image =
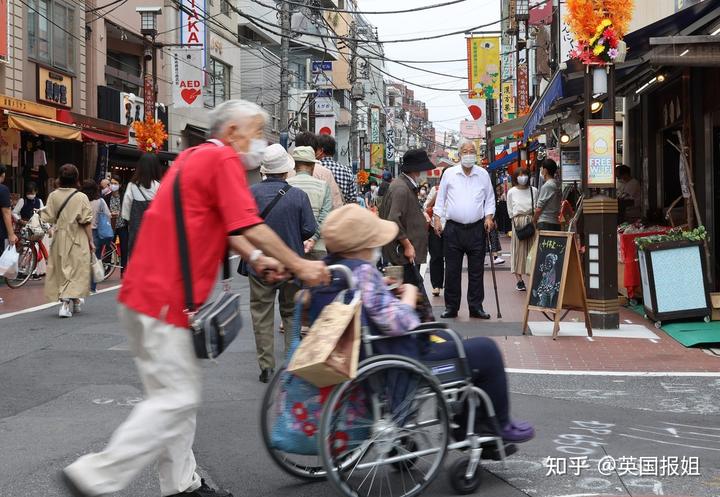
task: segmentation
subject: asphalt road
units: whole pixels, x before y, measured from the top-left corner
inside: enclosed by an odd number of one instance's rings
[[[534,422],[538,433],[536,439],[521,446],[521,451],[503,463],[486,464],[485,482],[478,493],[490,497],[589,495],[646,495],[719,496],[720,488],[720,378],[702,377],[567,376],[512,374],[511,379],[513,416]],[[114,292],[91,297],[82,313],[68,320],[58,320],[56,307],[0,320],[0,497],[52,497],[65,495],[56,482],[57,471],[83,453],[100,449],[143,393],[115,315]],[[204,402],[199,417],[195,454],[205,476],[239,496],[273,496],[322,497],[334,495],[328,484],[302,484],[276,469],[262,447],[258,427],[259,403],[265,386],[258,382],[252,334],[246,332],[216,364],[206,364]],[[148,468],[129,489],[116,495],[138,497],[160,495],[152,468]],[[454,495],[443,474],[426,493],[429,497]],[[644,476],[625,474],[641,457],[648,458]],[[567,474],[546,476],[550,464],[560,469],[564,458]],[[673,470],[697,475],[661,476]],[[612,456],[617,464],[614,472],[605,456]]]

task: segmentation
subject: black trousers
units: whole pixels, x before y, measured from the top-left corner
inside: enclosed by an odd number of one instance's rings
[[[467,301],[470,309],[481,309],[484,298],[484,262],[486,251],[486,234],[482,221],[469,226],[448,221],[443,234],[445,250],[445,308],[457,311],[459,309],[462,295],[461,282],[463,258],[466,254],[468,260],[468,278]]]
[[[125,270],[127,266],[128,258],[128,241],[129,235],[127,226],[124,226],[115,230],[119,238],[120,246],[120,255],[121,275],[124,275]]]
[[[434,229],[429,229],[429,243],[430,263],[429,261],[430,276],[432,288],[444,288],[444,244],[443,237],[437,235]]]

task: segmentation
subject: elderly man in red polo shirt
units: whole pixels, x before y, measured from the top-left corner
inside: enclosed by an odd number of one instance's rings
[[[228,492],[212,489],[198,476],[192,448],[196,425],[196,413],[201,397],[201,367],[195,355],[184,304],[183,289],[177,235],[174,222],[173,183],[178,170],[182,168],[181,189],[190,252],[195,302],[205,302],[214,286],[218,269],[228,245],[250,263],[257,274],[269,273],[277,280],[288,270],[310,285],[329,281],[327,270],[323,262],[305,260],[285,245],[277,235],[263,223],[247,183],[245,170],[257,167],[267,143],[262,138],[268,114],[250,101],[231,100],[219,105],[210,115],[212,140],[181,153],[170,169],[143,220],[138,240],[119,295],[121,321],[128,333],[130,345],[145,389],[144,401],[137,404],[127,420],[116,430],[104,451],[84,456],[63,470],[63,481],[75,496],[104,495],[122,490],[149,464],[157,462],[162,496],[209,497],[230,496]]]

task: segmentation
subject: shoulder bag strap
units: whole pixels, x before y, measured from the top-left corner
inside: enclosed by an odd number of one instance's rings
[[[147,197],[143,192],[139,185],[134,184],[135,187],[139,192],[144,199],[144,200],[149,202],[150,201]]]
[[[260,214],[260,216],[263,220],[267,217],[279,201],[292,187],[292,186],[288,184],[281,188],[273,199],[265,208]]]
[[[64,201],[61,205],[56,215],[56,225],[61,215],[61,214],[68,203],[73,196],[79,192],[78,190],[74,190]]]
[[[179,255],[183,282],[186,310],[192,312],[195,310],[192,283],[192,276],[190,264],[189,251],[185,227],[180,188],[180,178],[181,170],[178,166],[178,171],[173,186],[173,194],[175,214],[175,222],[179,245]]]

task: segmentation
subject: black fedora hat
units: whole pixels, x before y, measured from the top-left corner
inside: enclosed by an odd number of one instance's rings
[[[430,160],[425,149],[410,149],[404,154],[403,159],[402,171],[407,173],[410,172],[419,172],[431,170],[435,168],[435,166]]]

